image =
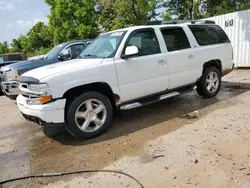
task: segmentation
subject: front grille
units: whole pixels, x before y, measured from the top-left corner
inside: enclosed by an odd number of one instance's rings
[[[32,91],[28,90],[28,84],[24,83],[19,83],[19,87],[20,93],[23,97],[30,99],[34,99],[39,97],[39,96],[33,93],[30,92]]]
[[[2,71],[0,71],[0,82],[6,81],[7,80],[6,77],[6,73]]]

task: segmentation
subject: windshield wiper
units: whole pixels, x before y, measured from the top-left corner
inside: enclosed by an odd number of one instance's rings
[[[85,54],[87,55],[83,55],[83,57],[99,57],[97,55],[91,54]],[[82,57],[81,55],[80,57]]]

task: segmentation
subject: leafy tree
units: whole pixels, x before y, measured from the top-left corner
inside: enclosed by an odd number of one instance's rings
[[[28,39],[27,43],[28,41],[27,47],[30,49],[34,49],[47,48],[51,46],[52,46],[53,37],[48,28],[43,22],[38,22],[33,26],[27,34]]]
[[[245,10],[250,8],[250,1],[248,0],[215,0],[212,8],[210,12],[208,8],[208,16],[220,15],[232,12],[238,11]],[[212,0],[207,0],[208,2]]]
[[[166,8],[166,12],[162,14],[163,19],[167,19],[170,17],[168,16],[178,19],[199,19],[207,17],[211,17],[211,16],[224,14],[236,11],[244,10],[250,8],[250,1],[248,0],[169,0],[165,0],[163,4],[163,6]],[[167,18],[164,17],[166,16]]]
[[[203,0],[167,0],[169,1],[164,1],[163,6],[164,7],[166,8],[166,12],[162,14],[162,18],[167,19],[165,18],[166,16],[168,20],[169,17],[176,19],[200,19],[204,17],[205,17],[205,12],[203,4],[206,2]]]
[[[144,24],[148,21],[154,18],[159,14],[156,13],[156,9],[158,9],[162,0],[125,0],[127,1],[121,0],[98,0],[97,4],[97,8],[99,15],[99,23],[104,30],[108,31],[125,27],[132,25],[139,25]]]
[[[19,40],[15,39],[13,39],[11,45],[11,52],[22,52],[23,49],[21,44]]]
[[[4,43],[0,43],[0,54],[8,53],[9,52],[9,48],[8,43],[7,41],[2,42]]]
[[[45,0],[46,3],[51,7],[51,11],[49,17],[49,26],[53,31],[53,39],[55,44],[61,43],[67,41],[75,39],[80,39],[93,38],[97,36],[99,32],[97,21],[98,18],[95,7],[96,6],[95,1],[83,0]]]

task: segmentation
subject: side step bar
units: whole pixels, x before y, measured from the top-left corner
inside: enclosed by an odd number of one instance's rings
[[[128,104],[123,105],[119,108],[122,110],[128,110],[136,108],[149,104],[153,103],[169,98],[179,95],[181,93],[174,91],[176,92],[173,92],[165,94],[155,97],[150,100],[143,100],[135,102]]]

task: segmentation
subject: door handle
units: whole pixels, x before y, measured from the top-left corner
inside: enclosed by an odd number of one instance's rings
[[[167,64],[166,63],[166,61],[164,60],[159,60],[158,64],[161,65]]]
[[[193,53],[192,55],[191,53],[188,57],[189,59],[193,59],[194,57]]]

